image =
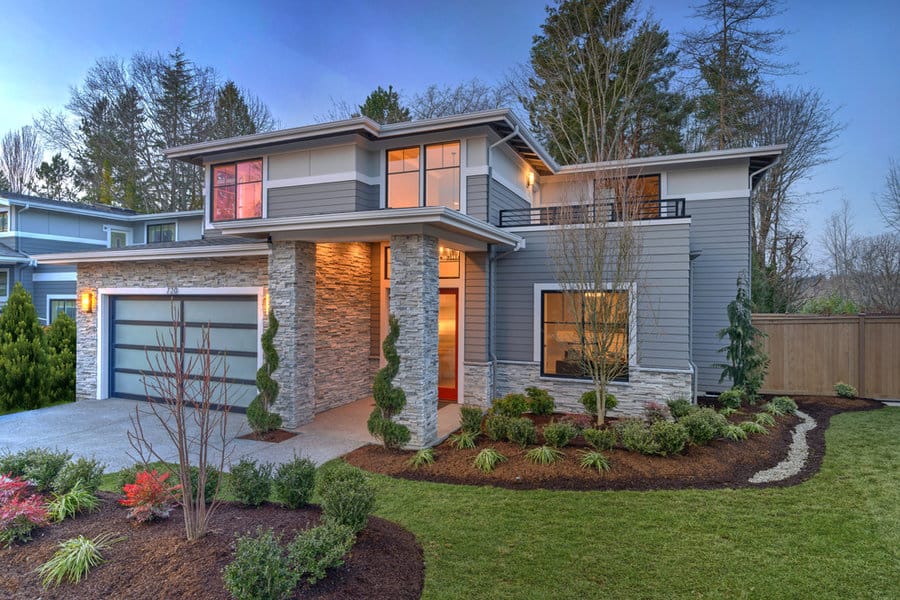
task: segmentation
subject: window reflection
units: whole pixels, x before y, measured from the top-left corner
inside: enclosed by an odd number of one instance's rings
[[[262,159],[257,159],[224,165],[217,165],[213,167],[212,172],[213,191],[212,196],[212,221],[222,221],[238,219],[260,218],[262,214]]]

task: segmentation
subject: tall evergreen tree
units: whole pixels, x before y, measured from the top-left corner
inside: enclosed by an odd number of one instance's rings
[[[381,124],[397,123],[411,120],[410,111],[401,104],[399,93],[390,85],[386,90],[379,86],[371,93],[359,107],[359,115],[368,117]]]
[[[10,183],[1,169],[0,171],[0,192],[9,191],[10,187]]]
[[[72,199],[75,195],[74,178],[76,173],[69,163],[59,152],[52,156],[50,162],[44,161],[37,170],[34,186],[36,192],[43,196],[56,199]]]
[[[48,381],[47,354],[43,330],[39,323],[38,316],[31,297],[19,281],[17,282],[0,314],[0,410],[40,408],[46,402]]]
[[[233,81],[229,80],[218,90],[215,108],[214,138],[220,139],[257,133],[256,124],[250,114],[249,107],[242,94]]]
[[[75,402],[76,366],[76,325],[74,320],[65,313],[61,312],[54,318],[46,333],[49,378],[48,383],[48,401],[53,402]]]

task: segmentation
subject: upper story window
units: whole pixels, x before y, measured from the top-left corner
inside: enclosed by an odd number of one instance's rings
[[[0,301],[6,301],[9,295],[10,279],[10,272],[8,269],[0,270]]]
[[[0,214],[0,232],[9,232],[9,211],[2,211]]]
[[[129,233],[125,230],[110,229],[108,233],[108,248],[122,248],[129,245]]]
[[[172,242],[176,241],[176,226],[174,222],[163,223],[147,225],[146,234],[146,243]]]
[[[423,146],[389,150],[387,157],[387,208],[404,208],[424,206],[444,206],[456,210],[460,209],[460,141],[431,144]],[[424,188],[424,204],[421,198]],[[424,166],[421,158],[424,151]]]
[[[625,178],[614,178],[598,182],[600,187],[599,194],[601,198],[611,201],[615,199],[625,199],[627,204],[623,207],[616,203],[614,214],[616,219],[656,219],[661,217],[661,207],[660,174],[632,176]],[[619,214],[624,210],[627,214]]]
[[[256,159],[227,164],[215,165],[212,169],[212,221],[223,221],[258,218],[262,218],[262,159]]]

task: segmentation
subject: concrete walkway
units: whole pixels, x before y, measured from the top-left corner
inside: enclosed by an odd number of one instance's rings
[[[107,471],[118,470],[137,462],[137,455],[129,443],[127,432],[132,429],[132,419],[137,408],[141,413],[141,419],[147,438],[167,461],[177,461],[177,451],[146,402],[119,399],[84,401],[0,417],[0,452],[21,450],[36,447],[67,450],[77,457],[93,457],[105,462]],[[231,413],[228,418],[228,434],[232,441],[230,462],[246,457],[266,462],[280,463],[292,459],[295,454],[311,459],[320,464],[375,441],[367,432],[366,421],[375,403],[370,397],[319,414],[313,422],[297,429],[298,436],[277,444],[236,438],[251,431],[243,414]],[[443,439],[459,425],[459,405],[453,404],[440,408],[438,415],[439,438]]]

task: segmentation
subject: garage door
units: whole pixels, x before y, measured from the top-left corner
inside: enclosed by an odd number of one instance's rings
[[[227,364],[227,404],[239,409],[245,408],[256,395],[255,377],[258,366],[258,313],[256,296],[218,296],[208,297],[192,296],[172,297],[146,296],[117,296],[111,298],[110,383],[110,395],[123,398],[146,399],[148,394],[144,384],[145,375],[159,373],[157,359],[160,355],[160,338],[164,345],[171,340],[174,320],[179,321],[177,335],[185,345],[187,362],[200,344],[202,329],[209,326],[211,350],[218,367],[213,375],[221,377],[223,369]]]

